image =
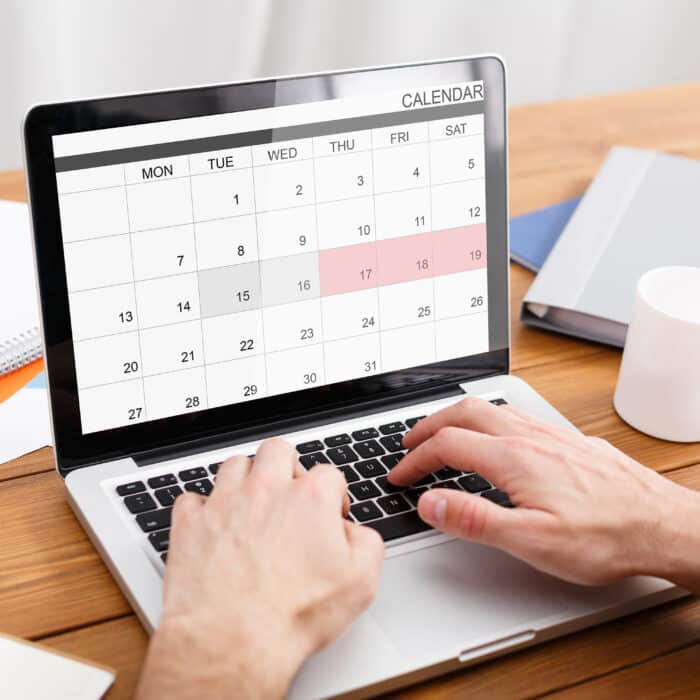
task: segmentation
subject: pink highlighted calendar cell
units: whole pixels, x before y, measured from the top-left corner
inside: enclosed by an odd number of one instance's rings
[[[326,296],[345,293],[370,288],[377,286],[377,251],[375,242],[322,250],[319,253],[320,284],[321,296]]]
[[[486,224],[478,224],[356,245],[339,247],[320,251],[319,260],[321,297],[425,279],[435,276],[486,268]]]
[[[433,246],[434,275],[444,275],[478,269],[486,267],[486,224],[477,224],[476,225],[466,226],[432,232]]]
[[[378,262],[378,285],[382,286],[428,278],[433,275],[432,234],[428,233],[378,241],[376,245]]]

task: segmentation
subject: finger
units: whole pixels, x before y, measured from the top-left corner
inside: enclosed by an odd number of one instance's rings
[[[216,475],[216,487],[209,497],[209,501],[214,508],[223,508],[227,510],[231,508],[231,502],[235,493],[240,490],[253,465],[253,460],[243,455],[235,455],[222,463]]]
[[[187,524],[201,509],[206,499],[198,494],[190,492],[186,492],[177,497],[173,506],[171,529],[171,539],[177,538],[181,530],[186,530]]]
[[[389,473],[388,480],[397,486],[405,486],[413,483],[428,474],[446,465],[466,471],[477,471],[490,480],[495,476],[497,482],[502,482],[515,467],[516,454],[510,444],[504,439],[465,429],[453,427],[443,427],[434,435],[408,453]]]
[[[346,536],[351,549],[353,558],[359,567],[363,575],[378,577],[383,563],[385,547],[383,540],[377,531],[371,528],[344,520]]]
[[[262,479],[277,482],[281,484],[292,479],[296,475],[297,456],[296,452],[290,444],[280,438],[273,438],[264,441],[257,450],[250,473],[250,478],[255,481]]]
[[[461,493],[446,489],[433,489],[421,496],[418,503],[418,513],[424,521],[438,529],[461,538],[503,549],[510,549],[522,531],[527,525],[527,518],[533,513],[525,509],[514,509],[504,508],[485,499],[471,494]]]
[[[434,435],[442,428],[448,426],[455,426],[497,436],[526,434],[528,428],[527,423],[520,417],[477,397],[471,397],[449,406],[421,420],[404,437],[403,442],[407,449],[414,449],[420,444]]]
[[[217,473],[217,486],[226,485],[232,483],[239,483],[245,479],[248,475],[252,466],[252,459],[244,455],[236,455],[229,458],[222,463]]]
[[[313,467],[307,474],[305,478],[309,480],[308,485],[312,490],[314,500],[320,503],[325,503],[335,512],[339,512],[344,516],[349,510],[349,498],[347,492],[347,484],[343,475],[335,466],[327,464],[320,464]]]

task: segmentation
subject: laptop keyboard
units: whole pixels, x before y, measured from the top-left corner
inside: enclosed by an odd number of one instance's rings
[[[406,454],[402,436],[424,416],[411,418],[304,442],[296,445],[300,463],[307,469],[322,463],[332,463],[341,470],[347,482],[350,505],[349,519],[377,530],[385,542],[432,529],[418,517],[416,508],[419,497],[430,488],[447,488],[477,494],[504,507],[514,507],[507,495],[477,473],[468,473],[444,466],[408,488],[400,488],[388,483],[387,474]],[[208,496],[212,491],[220,462],[204,466],[197,466],[119,485],[116,489],[124,504],[163,561],[167,558],[172,507],[176,498],[186,490]],[[505,399],[490,400],[495,405],[507,404]]]

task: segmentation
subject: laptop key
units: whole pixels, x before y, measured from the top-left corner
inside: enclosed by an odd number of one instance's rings
[[[325,449],[323,444],[319,439],[310,441],[298,444],[296,447],[297,452],[301,454],[306,454]]]
[[[339,467],[339,469],[343,474],[345,478],[347,483],[352,483],[360,480],[360,477],[350,465],[344,465]]]
[[[139,513],[157,508],[157,505],[149,493],[141,493],[125,497],[123,502],[131,513],[134,514]]]
[[[448,466],[444,466],[434,472],[434,474],[439,480],[443,480],[455,478],[460,476],[464,473]]]
[[[348,489],[355,498],[359,501],[370,499],[382,495],[377,486],[372,481],[361,481],[361,482],[349,484]]]
[[[329,437],[324,440],[327,447],[336,447],[347,444],[352,442],[350,435],[346,434],[340,434],[338,435]]]
[[[412,488],[408,490],[404,493],[405,497],[415,506],[417,506],[420,496],[429,490],[425,487],[420,487],[418,488]]]
[[[356,470],[360,473],[360,475],[366,478],[372,478],[386,473],[386,469],[376,458],[364,461],[358,462],[354,465]]]
[[[388,482],[387,476],[382,476],[374,480],[386,494],[392,494],[401,492],[405,491],[405,487],[396,486]]]
[[[402,432],[406,430],[406,426],[400,421],[396,421],[391,423],[390,423],[379,426],[379,431],[384,435],[388,435],[394,433]]]
[[[414,417],[416,418],[407,419],[405,422],[406,426],[410,429],[414,427],[418,422],[424,418],[426,417],[424,416]]]
[[[361,441],[370,439],[375,438],[379,436],[379,432],[374,428],[367,428],[365,429],[359,430],[352,432],[352,438],[357,441]]]
[[[462,491],[459,485],[454,481],[440,481],[433,484],[429,488],[436,489],[434,488],[450,489],[455,490]]]
[[[498,398],[490,400],[490,403],[494,405],[507,405],[508,403],[505,399],[501,398]]]
[[[149,487],[155,489],[175,484],[178,482],[174,474],[165,474],[154,477],[148,479],[148,483]]]
[[[167,551],[162,553],[161,554],[161,559],[164,564],[168,563],[167,562]]]
[[[351,462],[355,462],[359,459],[358,456],[351,447],[346,445],[328,449],[326,453],[332,462],[339,466]]]
[[[188,491],[198,493],[202,495],[207,496],[212,492],[213,486],[209,479],[204,479],[185,483],[185,490]]]
[[[156,551],[166,551],[169,547],[169,534],[170,530],[166,529],[150,533],[148,537],[149,540]]]
[[[396,452],[400,450],[404,449],[402,438],[403,436],[400,434],[394,434],[380,438],[380,441],[383,447],[389,452]]]
[[[427,486],[437,480],[433,474],[430,473],[418,481],[417,481],[412,485],[415,487]]]
[[[125,496],[142,492],[146,490],[145,484],[141,481],[136,481],[120,485],[116,487],[116,491],[119,496]]]
[[[381,460],[385,466],[390,470],[400,462],[404,455],[403,453],[396,453],[383,456]]]
[[[515,507],[511,501],[507,493],[495,488],[494,489],[481,492],[481,496],[501,506],[509,508]]]
[[[394,514],[410,510],[410,505],[400,494],[395,494],[393,495],[388,495],[378,499],[377,500],[378,505],[389,515],[394,515]]]
[[[149,532],[157,530],[171,527],[171,518],[172,508],[165,508],[163,509],[157,510],[137,515],[136,520],[141,529],[145,532]]]
[[[478,474],[475,473],[464,476],[457,480],[463,489],[471,493],[477,493],[491,488],[491,484],[484,478]]]
[[[182,489],[176,485],[175,486],[171,486],[155,491],[155,495],[160,504],[165,507],[172,506],[176,498],[183,493]]]
[[[371,527],[379,532],[385,542],[402,537],[426,531],[432,528],[421,519],[416,510],[412,510],[407,512],[367,523],[367,526]]]
[[[198,467],[194,468],[188,469],[179,472],[179,478],[183,481],[189,481],[206,478],[208,475],[206,471],[203,467]]]
[[[217,474],[222,463],[223,462],[216,462],[218,463],[213,463],[209,465],[209,470],[212,475],[216,475]]]
[[[369,458],[379,456],[385,454],[385,449],[374,439],[364,441],[355,443],[353,446],[356,452],[363,458]]]
[[[301,455],[299,458],[300,463],[307,469],[310,469],[314,466],[318,464],[330,463],[330,461],[323,452],[313,452],[313,453]]]
[[[382,517],[382,513],[378,507],[371,501],[369,502],[358,503],[351,506],[351,513],[357,521],[362,522]]]

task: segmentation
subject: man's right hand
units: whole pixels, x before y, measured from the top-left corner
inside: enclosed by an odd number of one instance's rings
[[[474,470],[508,493],[516,508],[509,510],[476,495],[444,489],[432,489],[419,499],[419,515],[431,525],[463,538],[498,547],[546,572],[576,583],[602,584],[636,573],[662,576],[700,592],[700,539],[697,524],[700,519],[700,494],[680,486],[637,463],[602,439],[587,437],[572,430],[541,422],[510,406],[496,406],[477,398],[469,398],[420,421],[403,439],[409,452],[391,472],[388,480],[397,485],[408,485],[446,464],[467,472]]]

